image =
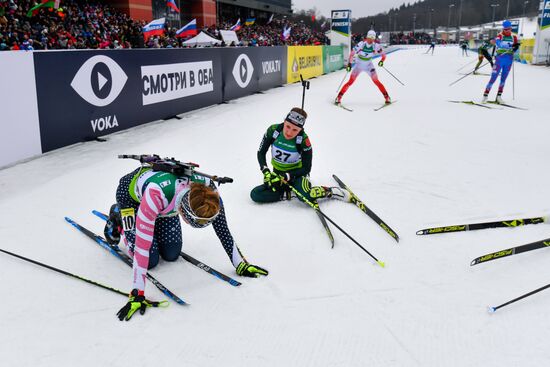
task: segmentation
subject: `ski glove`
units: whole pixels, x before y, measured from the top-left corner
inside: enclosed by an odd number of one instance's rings
[[[346,67],[346,71],[349,72],[350,72],[352,67],[351,64],[352,63],[348,63]]]
[[[141,315],[143,315],[148,307],[157,307],[162,306],[167,301],[158,302],[154,302],[147,300],[143,294],[140,295],[137,289],[133,289],[130,294],[128,302],[117,312],[117,316],[121,322],[124,320],[129,321],[135,312],[139,310]]]
[[[271,172],[268,168],[264,168],[262,171],[264,174],[264,185],[265,185],[269,188],[270,188],[274,191],[284,183],[290,179],[288,178],[290,178],[288,174],[284,174],[284,176],[281,175],[274,172]]]
[[[515,52],[519,49],[520,45],[520,43],[514,43],[512,47],[513,51]]]
[[[383,59],[382,61],[381,59],[378,63],[379,68],[380,67],[383,67],[384,63]]]
[[[250,264],[244,261],[243,261],[237,266],[236,270],[237,274],[241,276],[252,277],[268,276],[268,271],[256,265]]]

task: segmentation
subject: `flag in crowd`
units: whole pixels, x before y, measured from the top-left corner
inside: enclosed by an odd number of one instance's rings
[[[248,26],[254,25],[255,22],[255,18],[247,18],[245,22],[245,25]]]
[[[237,22],[229,29],[232,31],[237,31],[241,29],[241,22],[240,17]]]
[[[272,13],[267,23],[268,24],[269,24],[273,21],[274,15],[274,13]]]
[[[60,5],[60,0],[42,0],[41,3],[33,7],[28,11],[27,16],[28,17],[36,16],[41,8],[51,8],[58,9]]]
[[[164,33],[165,22],[165,18],[159,18],[161,19],[156,19],[152,21],[143,27],[143,34],[146,41],[152,36],[157,35],[163,35]]]
[[[288,40],[290,38],[291,28],[290,26],[283,28],[282,38],[285,40]]]
[[[197,26],[196,19],[194,19],[177,31],[176,32],[176,37],[184,37],[193,36],[197,34]]]
[[[174,11],[178,13],[180,13],[180,10],[176,4],[175,0],[167,0],[167,6],[171,8]]]

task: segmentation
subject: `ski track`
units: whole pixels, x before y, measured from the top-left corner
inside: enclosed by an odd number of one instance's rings
[[[336,244],[333,250],[316,213],[296,200],[263,206],[250,202],[249,191],[263,181],[255,156],[262,135],[270,124],[280,123],[290,108],[300,104],[302,89],[298,83],[181,115],[182,119],[156,122],[108,136],[108,141],[76,144],[0,171],[0,247],[125,291],[131,286],[131,269],[64,221],[66,215],[98,234],[104,226],[90,211],[109,209],[119,178],[136,167],[135,161],[116,159],[117,154],[154,153],[200,163],[202,172],[233,177],[236,182],[220,187],[231,231],[247,259],[270,270],[269,277],[261,279],[238,278],[211,228],[199,231],[183,225],[184,251],[244,284],[235,288],[180,259],[173,263],[164,263],[150,272],[174,293],[192,304],[183,307],[171,302],[166,309],[148,309],[144,316],[136,314],[130,322],[119,322],[114,315],[127,299],[0,253],[2,304],[0,352],[4,366],[123,366],[178,365],[195,367],[256,365],[268,367],[293,366],[387,366],[462,367],[543,366],[550,360],[546,337],[550,331],[548,290],[501,309],[490,316],[485,310],[542,286],[550,281],[549,250],[542,249],[470,267],[471,259],[490,252],[550,237],[550,227],[544,224],[418,237],[414,232],[426,227],[548,215],[550,191],[546,158],[550,155],[547,109],[550,73],[547,68],[515,64],[515,101],[510,77],[503,97],[507,102],[530,110],[490,110],[450,103],[446,100],[480,100],[488,77],[468,77],[451,87],[447,86],[462,75],[456,70],[478,56],[461,57],[457,47],[437,47],[433,57],[420,57],[424,46],[391,53],[384,65],[407,85],[403,87],[380,67],[377,74],[397,104],[375,114],[371,109],[384,101],[366,74],[361,75],[342,100],[354,113],[331,105],[344,71],[312,79],[304,107],[309,113],[306,129],[314,148],[312,183],[336,186],[331,174],[337,175],[402,238],[398,244],[357,207],[339,202],[321,202],[321,209],[387,266],[383,269],[330,223]],[[150,283],[145,293],[154,301],[166,298]]]

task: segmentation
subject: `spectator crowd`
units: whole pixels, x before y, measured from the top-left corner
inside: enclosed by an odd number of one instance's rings
[[[62,0],[59,8],[41,8],[31,17],[26,16],[30,9],[40,3],[40,0],[0,0],[0,51],[9,50],[83,49],[159,48],[168,48],[185,47],[183,42],[187,39],[176,37],[177,28],[167,27],[164,34],[144,39],[142,29],[147,22],[136,20],[106,4],[83,0]],[[241,44],[235,46],[323,45],[330,43],[322,30],[314,30],[303,23],[290,20],[291,19],[274,19],[267,24],[244,25],[236,32]],[[201,30],[221,41],[220,30],[229,29],[236,20],[231,21],[227,20],[215,25],[205,27]],[[287,38],[283,37],[283,29],[290,27],[290,34]]]

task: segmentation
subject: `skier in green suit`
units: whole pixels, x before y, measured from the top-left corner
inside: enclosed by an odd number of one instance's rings
[[[250,194],[253,201],[260,203],[269,203],[284,200],[289,200],[291,196],[289,185],[295,189],[306,199],[313,203],[317,204],[317,199],[326,198],[333,198],[344,201],[349,202],[351,197],[348,192],[338,187],[312,186],[309,177],[312,166],[312,148],[310,140],[304,130],[307,114],[302,108],[294,107],[288,114],[283,123],[271,125],[263,136],[257,155],[259,165],[264,177],[264,183],[254,188]],[[268,167],[266,159],[266,154],[271,147],[271,162],[273,170]],[[299,194],[297,197],[302,200]]]

